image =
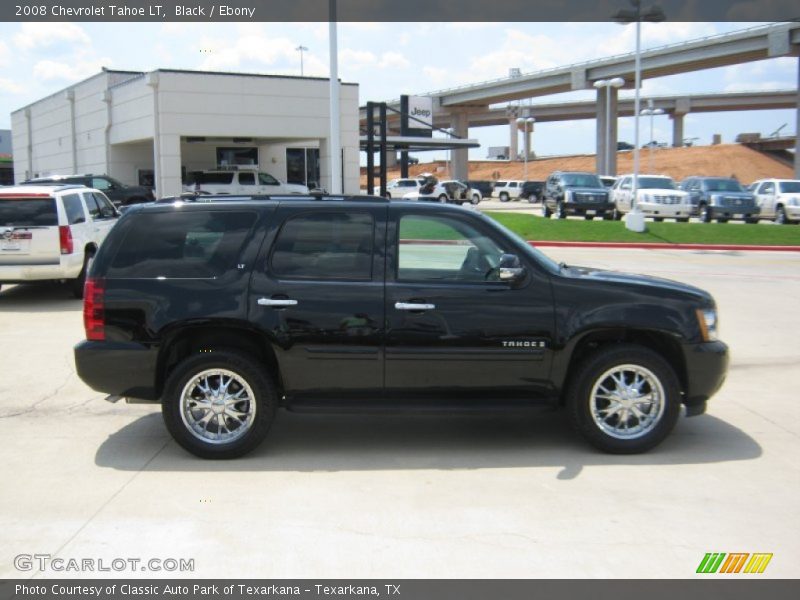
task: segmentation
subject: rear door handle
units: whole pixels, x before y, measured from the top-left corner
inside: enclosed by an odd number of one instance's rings
[[[398,310],[415,311],[433,310],[436,308],[434,304],[418,303],[396,302],[394,307]]]
[[[283,307],[296,306],[298,303],[298,301],[293,299],[280,299],[266,298],[262,297],[257,300],[257,304],[262,306]]]

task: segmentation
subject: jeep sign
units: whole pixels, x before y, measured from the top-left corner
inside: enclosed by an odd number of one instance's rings
[[[432,97],[418,96],[409,96],[408,101],[408,111],[409,121],[408,126],[412,129],[431,129],[432,125],[433,111],[433,101]]]

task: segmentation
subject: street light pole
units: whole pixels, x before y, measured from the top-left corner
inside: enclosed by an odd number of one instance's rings
[[[610,88],[618,88],[624,85],[624,79],[618,77],[607,80],[599,80],[594,82],[593,86],[598,90],[605,88],[606,119],[605,136],[606,144],[604,161],[602,167],[604,175],[611,175],[611,152],[616,152],[616,148],[613,148],[611,138],[611,114],[610,109],[611,99]]]
[[[302,45],[299,45],[295,50],[300,52],[301,77],[304,76],[304,67],[303,54],[304,52],[309,50],[308,48]]]
[[[650,139],[648,143],[649,148],[648,157],[648,171],[653,174],[653,168],[652,164],[653,160],[654,142],[654,116],[664,114],[664,110],[659,108],[658,109],[654,108],[652,99],[648,99],[648,108],[641,111],[642,116],[650,116]]]

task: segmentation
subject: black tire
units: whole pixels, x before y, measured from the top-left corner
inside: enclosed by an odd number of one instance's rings
[[[615,221],[620,221],[622,218],[622,213],[615,207],[612,212],[612,219]]]
[[[790,221],[788,221],[785,209],[783,206],[778,206],[775,215],[774,222],[778,224],[786,224]]]
[[[257,447],[264,439],[273,421],[278,401],[274,385],[262,366],[248,355],[235,350],[222,349],[196,354],[185,359],[175,367],[167,380],[162,398],[162,415],[168,431],[179,445],[196,456],[207,459],[230,459],[242,456]],[[223,369],[231,372],[240,380],[249,385],[254,397],[252,401],[255,405],[255,413],[248,429],[239,437],[227,443],[214,443],[200,439],[190,429],[184,421],[181,408],[181,396],[185,387],[200,373],[214,369]]]
[[[481,197],[477,194],[473,194],[470,203],[473,205],[477,205],[481,202]]]
[[[664,218],[662,217],[653,217],[654,222],[663,222],[664,220]]]
[[[676,218],[676,222],[683,223],[687,223],[689,222],[689,218],[687,217],[678,217],[680,218]]]
[[[620,344],[613,346],[605,346],[583,360],[570,376],[571,383],[566,392],[566,404],[573,426],[587,441],[602,451],[617,454],[632,454],[646,452],[661,443],[673,429],[680,413],[681,393],[677,375],[662,356],[646,347],[632,344]],[[638,436],[621,439],[603,430],[592,415],[592,391],[595,386],[610,380],[607,375],[613,368],[628,365],[645,369],[658,383],[663,391],[663,409],[647,430]],[[607,421],[617,415],[613,414],[603,422],[612,427],[622,422],[619,416],[613,425]],[[624,423],[640,422],[631,412]]]
[[[728,218],[717,218],[717,222],[721,224],[724,224],[728,222]]]
[[[594,219],[594,215],[584,215],[584,219],[588,221],[590,221]]]
[[[699,213],[700,221],[704,223],[710,223],[712,219],[711,212],[710,208],[705,204],[701,204],[699,207]]]
[[[613,214],[610,212],[606,212],[601,215],[603,220],[609,221],[613,219]]]
[[[556,215],[558,219],[566,219],[567,217],[567,213],[565,208],[563,204],[563,202],[558,202],[556,208]]]
[[[543,201],[542,204],[542,215],[543,217],[548,219],[552,216],[552,212],[545,201]]]
[[[746,224],[758,224],[759,220],[758,218],[746,218],[745,221]]]
[[[448,199],[447,195],[443,194],[441,194],[438,198],[438,202],[443,203],[448,203]]]
[[[87,252],[84,258],[84,262],[79,276],[71,282],[71,287],[72,295],[77,299],[83,299],[84,293],[84,288],[87,275],[92,263],[94,255],[91,253]]]
[[[508,202],[510,198],[507,192],[501,192],[499,195],[499,200],[502,202]]]

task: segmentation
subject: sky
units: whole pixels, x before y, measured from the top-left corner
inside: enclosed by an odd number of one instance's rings
[[[0,129],[10,129],[10,112],[99,72],[101,67],[139,71],[167,68],[300,75],[300,54],[295,48],[304,45],[304,75],[328,77],[328,23],[0,23]],[[508,76],[510,67],[525,73],[633,51],[635,27],[606,23],[422,23],[343,23],[338,26],[340,79],[360,84],[360,102],[396,99],[402,94],[416,94]],[[736,91],[797,89],[799,58],[780,58],[643,81],[642,94],[648,95]],[[685,138],[698,138],[696,144],[708,144],[716,132],[729,143],[741,132],[758,132],[767,136],[785,124],[781,134],[795,133],[796,121],[794,110],[775,110],[734,113],[689,114],[684,121]],[[533,147],[538,156],[593,153],[595,148],[595,120],[535,124]],[[643,48],[649,48],[746,28],[759,24],[666,22],[643,25]],[[470,151],[470,159],[486,158],[486,147],[508,145],[508,127],[470,128],[470,137],[477,138],[483,147]],[[593,89],[533,99],[533,104],[594,99]],[[667,116],[654,117],[654,140],[671,142],[671,122]],[[633,142],[633,118],[620,119],[619,140]],[[442,152],[419,155],[422,160],[445,157]],[[643,125],[642,142],[649,138],[649,121]]]

